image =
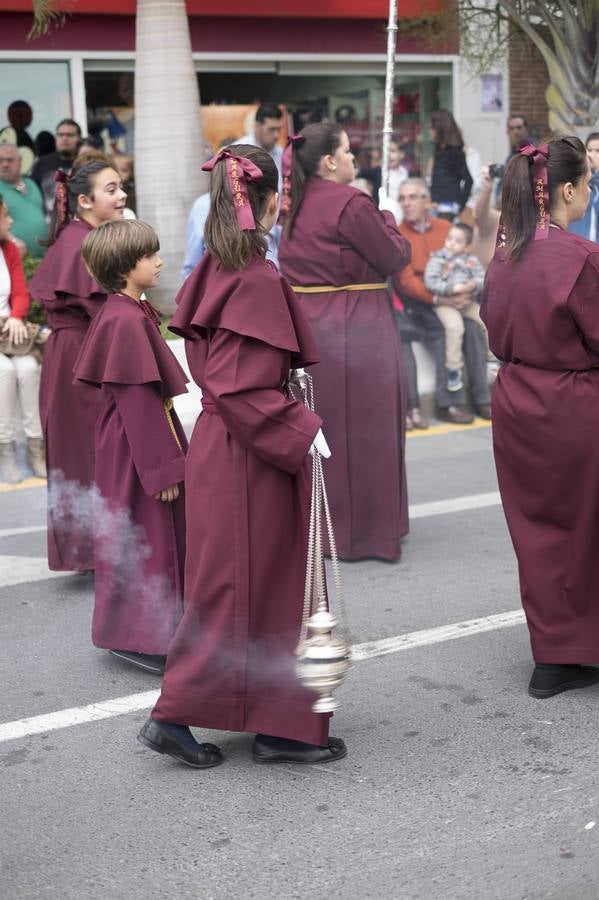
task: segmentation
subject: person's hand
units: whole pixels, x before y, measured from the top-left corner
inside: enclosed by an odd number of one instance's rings
[[[313,457],[316,450],[322,457],[327,459],[331,457],[331,452],[323,433],[321,429],[319,429],[315,437],[313,442],[308,451]]]
[[[448,306],[458,310],[463,309],[471,303],[473,299],[473,293],[459,293],[449,296],[439,297],[438,304],[444,306]]]
[[[494,179],[490,176],[489,171],[489,164],[486,165],[481,168],[481,176],[480,180],[481,186],[481,190],[486,191],[490,193],[493,189],[494,185]]]
[[[19,319],[15,317],[8,317],[2,329],[3,334],[8,333],[9,340],[17,347],[27,339],[27,329],[25,324]]]
[[[467,287],[467,283],[457,283],[453,288],[452,295],[458,295],[469,292],[471,290]]]
[[[179,488],[177,483],[167,488],[154,495],[154,500],[159,500],[163,502],[171,502],[175,500],[179,497]]]

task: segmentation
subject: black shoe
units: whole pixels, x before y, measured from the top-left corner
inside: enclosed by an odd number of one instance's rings
[[[340,759],[347,755],[347,750],[343,740],[336,738],[329,738],[327,746],[312,745],[307,743],[258,734],[255,739],[253,746],[253,761],[260,763],[284,763],[311,764],[328,762]]]
[[[111,654],[137,667],[154,674],[164,675],[166,656],[162,655],[156,655],[144,654],[131,651],[119,650],[108,650]]]
[[[219,765],[224,761],[221,751],[217,746],[209,743],[197,743],[189,732],[190,741],[186,744],[168,730],[168,723],[162,723],[150,717],[139,732],[137,739],[147,747],[159,753],[168,755],[177,760],[189,766],[197,768],[207,768]]]
[[[466,425],[473,423],[474,417],[465,406],[453,405],[449,405],[451,406],[438,408],[437,413],[437,419],[455,424]]]
[[[529,695],[538,699],[547,698],[568,690],[586,687],[599,682],[599,667],[569,664],[536,664],[528,688]]]

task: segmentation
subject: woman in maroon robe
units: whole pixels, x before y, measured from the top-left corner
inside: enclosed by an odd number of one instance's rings
[[[90,232],[83,245],[83,258],[100,284],[111,293],[91,324],[75,367],[75,382],[100,388],[101,405],[95,428],[95,483],[100,494],[94,498],[95,601],[92,625],[92,640],[95,646],[110,649],[113,654],[147,671],[163,674],[166,652],[182,614],[185,543],[184,499],[177,486],[184,480],[186,439],[172,406],[172,397],[186,392],[186,376],[159,332],[159,319],[141,295],[158,283],[161,265],[157,235],[150,226],[137,220],[106,223]]]
[[[80,166],[70,178],[58,184],[54,217],[50,232],[51,245],[29,286],[31,295],[43,304],[52,332],[45,346],[40,387],[40,411],[45,442],[48,477],[48,564],[52,571],[83,571],[93,569],[93,550],[90,526],[91,500],[89,494],[94,468],[93,436],[100,400],[99,393],[90,387],[73,385],[73,367],[91,320],[106,299],[106,292],[88,273],[81,258],[81,246],[89,231],[105,220],[122,218],[126,198],[118,174],[106,163],[96,161]]]
[[[182,288],[170,329],[185,337],[191,373],[203,390],[203,411],[195,427],[186,464],[187,547],[184,616],[169,649],[161,696],[138,738],[148,747],[199,768],[220,764],[222,757],[215,745],[197,744],[187,726],[256,732],[253,755],[258,762],[324,762],[345,756],[344,742],[328,737],[329,716],[310,710],[316,695],[301,686],[295,674],[294,650],[300,635],[307,551],[309,480],[308,450],[319,433],[321,419],[285,391],[289,368],[316,363],[318,355],[310,330],[288,285],[265,259],[264,237],[276,220],[278,172],[270,156],[259,148],[238,144],[212,159],[211,211],[206,228],[208,252]]]
[[[291,205],[279,251],[280,269],[293,286],[317,339],[321,363],[314,378],[316,398],[324,419],[332,457],[325,470],[339,557],[346,560],[374,557],[393,561],[401,556],[400,539],[408,533],[408,506],[404,455],[406,411],[402,371],[401,347],[385,279],[403,268],[410,260],[410,246],[398,231],[391,213],[379,213],[370,198],[348,185],[355,173],[347,135],[339,126],[327,122],[307,126],[293,142],[291,174]]]
[[[599,407],[599,247],[567,231],[569,224],[582,216],[588,202],[590,169],[583,144],[575,137],[555,139],[542,147],[525,146],[509,164],[504,178],[499,245],[486,277],[481,313],[488,329],[491,349],[503,362],[493,389],[493,443],[500,490],[506,518],[518,560],[522,601],[528,622],[535,666],[529,687],[530,695],[541,698],[599,681],[599,669],[585,664],[599,662]]]

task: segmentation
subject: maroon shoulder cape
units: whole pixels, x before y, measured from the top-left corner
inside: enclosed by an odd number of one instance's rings
[[[162,397],[173,397],[187,392],[187,377],[155,325],[149,320],[135,300],[124,295],[110,295],[90,326],[87,337],[75,365],[74,380],[100,387],[105,383],[130,384],[160,383]]]
[[[93,229],[85,220],[74,219],[63,228],[55,242],[50,246],[29,285],[31,296],[44,303],[59,299],[62,293],[84,298],[96,296],[104,298],[107,293],[90,274],[81,259],[81,246],[88,233]]]
[[[166,413],[163,400],[186,391],[186,376],[153,322],[147,318],[141,306],[128,296],[110,295],[90,327],[75,368],[75,380],[89,386],[102,398],[95,433],[95,480],[99,493],[94,502],[95,601],[91,637],[95,646],[154,654],[165,654],[182,612],[185,537],[183,485],[187,442],[174,410]],[[181,496],[171,504],[154,499],[155,495],[174,484],[180,485]]]
[[[257,258],[242,272],[224,270],[212,254],[206,253],[201,262],[185,282],[176,298],[177,310],[168,326],[172,332],[193,340],[198,336],[205,336],[207,329],[224,328],[243,336],[253,338],[290,353],[293,367],[306,366],[319,362],[319,355],[312,333],[303,315],[299,313],[298,303],[292,290],[270,262]]]
[[[294,651],[300,634],[307,549],[310,467],[307,452],[322,420],[284,390],[290,365],[309,364],[317,359],[317,348],[294,295],[269,263],[257,258],[243,272],[227,272],[207,253],[180,293],[172,328],[184,337],[192,375],[203,391],[203,411],[194,430],[186,463],[187,530],[186,589],[184,616],[169,649],[161,696],[152,714],[158,719],[210,728],[264,733],[312,743],[326,744],[329,718],[311,711],[314,696],[296,680]]]

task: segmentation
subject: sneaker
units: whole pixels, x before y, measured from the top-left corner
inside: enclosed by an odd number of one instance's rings
[[[456,392],[462,389],[464,385],[462,377],[462,373],[460,369],[447,369],[447,374],[446,389],[451,392]]]

